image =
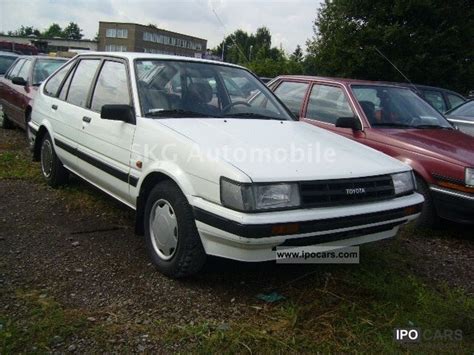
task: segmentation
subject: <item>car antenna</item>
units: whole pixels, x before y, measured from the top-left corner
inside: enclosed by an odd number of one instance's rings
[[[376,47],[378,46],[373,46],[373,49],[383,58],[394,68],[399,72],[408,83],[412,86],[416,93],[418,90],[414,84],[411,81],[395,64],[386,56]],[[360,49],[363,50],[363,48],[361,45]]]
[[[224,62],[224,56],[225,38],[226,38],[225,34],[227,30],[226,27],[218,15],[213,6],[211,2],[210,4],[211,8],[216,18],[224,30],[224,37],[222,53],[222,59]],[[249,63],[249,60],[242,49],[235,40],[233,36],[231,35],[229,36],[235,47],[237,48],[241,55],[243,55],[243,56],[247,63]]]

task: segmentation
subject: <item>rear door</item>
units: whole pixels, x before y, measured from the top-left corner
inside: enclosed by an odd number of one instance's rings
[[[12,89],[11,110],[9,117],[19,125],[23,127],[25,123],[25,113],[26,107],[29,102],[29,96],[32,89],[31,84],[31,80],[30,76],[33,64],[33,59],[25,59],[24,63],[16,76],[25,79],[26,85],[11,84]]]
[[[82,138],[82,117],[88,114],[87,108],[86,108],[93,80],[100,63],[99,57],[92,59],[81,59],[70,63],[55,74],[45,85],[45,92],[49,92],[53,97],[50,101],[47,108],[49,117],[53,124],[55,145],[59,156],[67,167],[80,175],[80,166],[77,156],[78,144]],[[57,82],[60,82],[59,90],[56,89]]]
[[[82,118],[82,138],[79,143],[78,147],[81,170],[86,178],[104,188],[126,203],[133,204],[129,195],[129,184],[137,184],[129,178],[130,170],[130,162],[131,148],[136,126],[127,122],[102,119],[100,113],[103,105],[112,104],[123,104],[132,105],[130,81],[126,61],[119,59],[107,58],[101,62],[99,73],[94,80],[95,84],[91,92],[91,97],[89,109],[84,111]]]
[[[16,111],[14,107],[16,87],[11,80],[13,77],[17,77],[20,71],[26,60],[27,59],[21,58],[14,63],[10,69],[7,74],[2,80],[2,84],[0,88],[0,96],[4,114],[8,116],[10,119],[14,119]]]

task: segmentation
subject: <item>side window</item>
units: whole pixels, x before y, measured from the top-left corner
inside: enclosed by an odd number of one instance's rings
[[[22,78],[26,81],[28,81],[29,77],[29,74],[32,62],[31,60],[26,60],[24,64],[21,68],[17,76]]]
[[[446,94],[448,100],[450,104],[450,107],[453,108],[458,106],[465,101],[464,100],[464,99],[456,95],[451,94],[447,93],[449,94]]]
[[[46,94],[50,96],[56,96],[59,88],[64,78],[68,72],[70,68],[74,65],[75,61],[69,63],[52,76],[47,82],[44,88],[45,95]]]
[[[317,84],[313,86],[310,96],[307,109],[306,118],[312,119],[324,122],[335,124],[338,118],[343,117],[348,117],[355,116],[350,106],[346,96],[341,88],[332,86],[331,86]]]
[[[25,59],[21,59],[17,61],[9,72],[7,78],[10,79],[17,77],[20,70],[25,61]]]
[[[91,86],[93,79],[100,62],[100,60],[96,59],[82,59],[79,63],[75,70],[68,92],[66,101],[77,106],[86,107],[89,90]]]
[[[130,104],[129,90],[126,69],[123,63],[111,61],[106,61],[103,66],[99,75],[92,99],[91,109],[95,111],[100,112],[103,105],[108,104]]]
[[[445,112],[447,109],[442,93],[438,91],[430,90],[423,90],[423,95],[428,102],[435,108],[440,112]]]
[[[282,82],[275,91],[275,93],[285,104],[296,117],[299,117],[302,105],[309,85],[308,83],[292,82]]]

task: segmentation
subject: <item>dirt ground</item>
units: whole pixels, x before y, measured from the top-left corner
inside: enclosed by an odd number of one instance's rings
[[[120,331],[108,333],[102,336],[115,352],[124,342],[131,351],[179,350],[181,345],[178,340],[166,341],[162,338],[134,332],[134,326],[144,330],[148,324],[171,324],[175,326],[185,326],[201,324],[215,324],[225,330],[228,324],[253,317],[259,309],[267,306],[255,298],[257,294],[275,290],[284,293],[286,287],[312,273],[314,286],[324,285],[332,271],[326,267],[320,272],[318,265],[277,265],[273,263],[247,264],[210,257],[203,272],[191,279],[180,281],[171,280],[159,274],[149,262],[142,239],[133,232],[133,213],[85,183],[73,178],[68,190],[53,190],[39,180],[26,178],[0,178],[0,290],[0,311],[14,319],[26,317],[25,298],[18,295],[34,295],[35,299],[52,299],[64,309],[73,309],[83,314],[86,322],[96,324],[121,325]],[[397,253],[402,256],[405,272],[415,275],[436,288],[443,284],[464,290],[468,295],[474,295],[474,245],[472,228],[446,223],[439,231],[416,232],[409,226],[399,237]],[[79,352],[103,349],[96,336],[83,336],[79,334],[54,338],[49,350]],[[0,145],[4,150],[16,148],[21,160],[26,151],[21,131],[9,131],[1,130]],[[81,200],[82,193],[90,199],[85,202]],[[381,249],[392,242],[379,243]],[[98,203],[89,203],[97,197]],[[34,347],[23,350],[35,351]]]

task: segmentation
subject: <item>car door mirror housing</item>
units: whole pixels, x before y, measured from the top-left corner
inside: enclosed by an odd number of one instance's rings
[[[339,117],[336,122],[334,126],[341,128],[347,128],[351,129],[355,131],[359,131],[362,130],[361,123],[360,125],[360,120],[355,117]]]
[[[11,80],[13,84],[18,85],[25,86],[27,85],[27,81],[24,78],[20,77],[13,77]]]
[[[102,106],[101,113],[101,118],[110,120],[121,121],[132,124],[136,124],[136,119],[135,112],[133,107],[129,105],[117,104],[108,104]]]

